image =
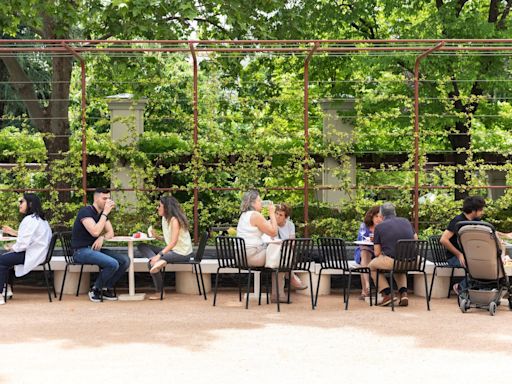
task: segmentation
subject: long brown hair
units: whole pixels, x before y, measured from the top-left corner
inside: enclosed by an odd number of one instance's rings
[[[186,230],[190,229],[189,228],[189,223],[187,218],[182,208],[177,199],[172,196],[162,196],[160,199],[164,209],[164,216],[168,222],[174,217],[178,220],[180,227]]]

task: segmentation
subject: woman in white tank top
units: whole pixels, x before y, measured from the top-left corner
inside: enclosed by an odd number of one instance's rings
[[[262,207],[262,201],[258,191],[254,190],[250,190],[244,194],[241,205],[241,215],[237,227],[237,236],[243,238],[246,246],[247,260],[250,266],[260,267],[265,265],[266,255],[266,248],[261,237],[265,234],[271,237],[277,237],[278,231],[274,205],[270,204],[268,207],[270,221],[266,220],[261,213]],[[279,279],[280,299],[287,302],[284,292],[284,273],[281,273]],[[273,275],[273,279],[272,283],[273,301],[277,297],[275,279]]]

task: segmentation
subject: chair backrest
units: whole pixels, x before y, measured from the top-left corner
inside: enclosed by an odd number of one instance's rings
[[[209,232],[205,230],[202,234],[194,259],[196,261],[200,263],[204,255],[205,250],[209,236]]]
[[[402,239],[397,241],[393,270],[405,272],[408,271],[416,271],[425,272],[426,256],[428,248],[428,242],[425,240]]]
[[[52,235],[49,245],[47,253],[45,260],[40,264],[42,265],[47,264],[50,262],[53,255],[57,240],[60,238],[60,233],[58,232],[54,232]]]
[[[431,252],[434,264],[437,266],[448,266],[446,250],[440,242],[441,236],[439,235],[434,235],[429,237],[429,245]]]
[[[71,238],[72,232],[70,231],[60,232],[60,239],[66,263],[70,264],[74,264],[74,256],[73,258],[74,251],[72,247],[71,246]]]
[[[218,262],[220,268],[233,268],[248,269],[245,242],[243,238],[226,236],[218,236],[216,239],[216,250]]]
[[[492,280],[506,277],[501,259],[501,247],[494,228],[491,224],[484,222],[473,222],[460,222],[460,227],[456,227],[458,239],[463,251],[464,256],[468,273],[471,278],[479,280]]]
[[[322,237],[317,239],[317,242],[322,268],[327,269],[337,269],[348,270],[349,268],[347,256],[346,245],[344,240],[339,238],[334,238]]]
[[[290,271],[295,269],[304,270],[309,270],[313,259],[313,251],[314,243],[312,239],[308,238],[298,238],[294,239],[287,239],[282,242],[279,269],[281,271]]]

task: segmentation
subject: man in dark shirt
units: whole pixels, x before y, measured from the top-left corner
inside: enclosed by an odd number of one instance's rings
[[[396,216],[395,208],[392,203],[385,203],[380,207],[380,212],[383,217],[383,221],[374,228],[374,251],[375,257],[368,265],[371,271],[372,278],[375,284],[377,280],[377,270],[390,270],[393,268],[396,242],[401,239],[418,239],[409,220]],[[395,274],[394,277],[399,289],[400,297],[399,306],[408,306],[407,287],[407,278],[405,274]],[[391,290],[384,274],[379,275],[378,285],[383,298],[381,305],[385,306],[390,304],[393,299],[391,296]]]
[[[118,255],[102,248],[103,242],[106,237],[108,239],[114,237],[114,232],[108,216],[115,204],[110,198],[110,190],[103,188],[97,188],[94,193],[93,197],[94,201],[92,205],[81,208],[73,225],[71,246],[74,250],[74,260],[79,263],[98,265],[100,268],[100,273],[89,293],[90,301],[97,302],[101,301],[101,295],[104,299],[111,300],[118,300],[113,290],[114,285],[126,271],[130,263],[128,255]]]
[[[458,242],[456,230],[455,228],[457,223],[463,221],[479,221],[484,213],[484,209],[486,204],[484,199],[479,196],[471,196],[473,197],[468,197],[464,200],[462,210],[463,212],[451,220],[441,237],[440,242],[446,249],[447,257],[447,261],[450,266],[457,267],[465,267],[465,262],[463,253]],[[461,283],[453,285],[453,289],[457,294],[467,286],[467,282],[465,278]]]

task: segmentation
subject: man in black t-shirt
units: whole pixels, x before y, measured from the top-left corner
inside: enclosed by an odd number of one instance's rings
[[[447,261],[450,266],[457,267],[465,267],[465,262],[463,253],[458,242],[456,230],[456,223],[463,221],[479,221],[484,213],[484,209],[486,204],[484,199],[479,196],[471,196],[473,197],[468,197],[464,200],[462,210],[463,212],[452,219],[443,233],[439,242],[446,248],[447,257]],[[453,289],[457,294],[467,286],[467,282],[465,278],[461,283],[453,285]]]
[[[384,219],[382,222],[375,226],[374,233],[374,253],[376,257],[369,263],[368,267],[370,268],[373,281],[376,283],[377,279],[377,270],[389,270],[393,269],[396,244],[399,239],[418,239],[409,220],[396,216],[395,208],[393,204],[388,202],[383,204],[380,208],[380,212]],[[407,276],[404,274],[393,274],[400,294],[400,299],[399,306],[408,306],[407,285]],[[390,304],[393,299],[391,296],[391,290],[384,274],[379,275],[378,285],[383,298],[381,305],[385,306]]]
[[[93,204],[80,209],[73,225],[71,246],[74,250],[74,259],[77,263],[98,265],[101,268],[98,277],[89,293],[90,301],[97,302],[101,301],[101,295],[104,299],[111,300],[117,300],[117,297],[113,291],[113,287],[126,271],[130,263],[128,255],[119,255],[102,248],[103,242],[106,237],[108,239],[114,237],[114,232],[108,216],[115,204],[110,198],[110,190],[103,188],[97,188],[94,193],[94,200]]]

